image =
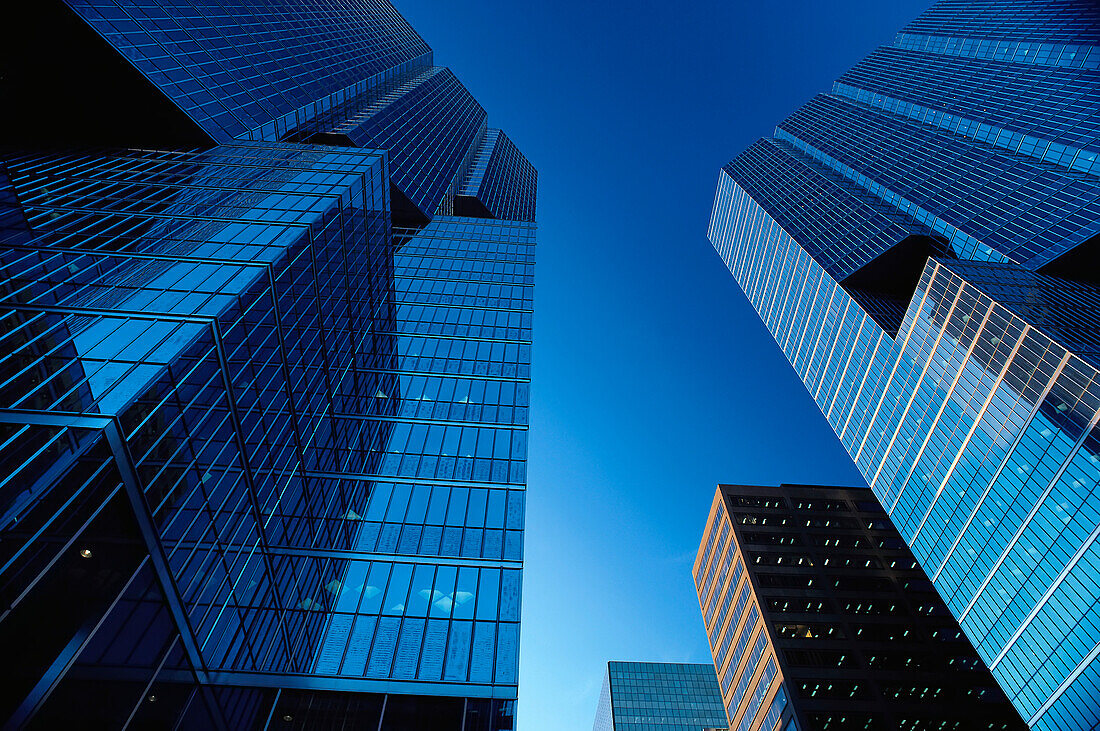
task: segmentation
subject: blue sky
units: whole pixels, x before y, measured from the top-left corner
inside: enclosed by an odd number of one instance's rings
[[[928,4],[925,0],[740,1],[711,3],[458,0],[394,0],[398,8],[489,112],[490,125],[503,128],[539,170],[534,369],[521,652],[519,730],[590,729],[606,660],[711,661],[689,571],[716,484],[863,483],[802,385],[704,237],[719,167],[874,48],[888,39]]]

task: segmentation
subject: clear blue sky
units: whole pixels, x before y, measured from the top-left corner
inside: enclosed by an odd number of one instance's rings
[[[394,0],[399,9],[488,111],[491,126],[503,128],[539,170],[534,367],[518,722],[520,731],[591,729],[606,660],[707,661],[711,660],[689,570],[717,482],[863,484],[825,421],[704,236],[718,170],[726,162],[903,26],[929,3],[925,0],[741,0],[714,2],[535,0]]]

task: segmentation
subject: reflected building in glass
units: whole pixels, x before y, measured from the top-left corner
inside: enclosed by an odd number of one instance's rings
[[[11,728],[317,729],[328,728],[504,730],[514,728],[522,568],[537,173],[507,136],[487,126],[485,112],[388,2],[309,3],[167,4],[74,1],[37,4],[4,30],[5,139],[20,143],[0,153],[0,395],[0,593],[0,646],[7,658],[0,716]]]
[[[1100,287],[1100,139],[1100,10],[1087,1],[948,0],[938,3],[781,124],[722,168],[708,236],[810,392],[933,584],[1024,719],[1037,729],[1091,728],[1100,721],[1100,436]]]
[[[713,668],[710,664],[695,664],[612,661],[608,663],[592,731],[701,731],[713,729],[723,731],[727,728],[726,717]]]
[[[869,489],[802,486],[759,487],[719,485],[692,571],[732,731],[791,731],[975,729],[1021,731],[1027,728],[972,647]]]

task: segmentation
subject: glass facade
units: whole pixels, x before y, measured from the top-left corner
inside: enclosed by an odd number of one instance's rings
[[[515,151],[531,176],[512,196],[532,199],[514,218],[441,210],[465,177],[485,138],[485,113],[386,1],[346,4],[224,8],[80,3],[50,8],[89,44],[111,42],[119,75],[137,66],[163,98],[208,133],[196,146],[79,147],[63,136],[48,150],[25,144],[0,153],[0,395],[0,586],[6,610],[0,618],[0,646],[11,659],[0,699],[0,719],[15,728],[429,728],[498,731],[515,728],[535,253],[534,169]],[[429,75],[446,83],[431,94],[407,80]]]
[[[388,1],[296,3],[276,9],[262,0],[240,0],[230,3],[198,0],[168,3],[139,3],[126,0],[71,0],[64,3],[209,135],[213,142],[224,143],[237,139],[274,141],[352,95],[377,87],[419,64],[431,65],[432,51]]]
[[[783,485],[777,488],[722,485],[715,496],[693,570],[697,590],[732,729],[743,731],[862,729],[995,729],[1015,731],[1026,728],[932,587],[870,490]]]
[[[422,222],[434,213],[455,177],[460,174],[486,122],[486,113],[448,68],[431,67],[392,88],[368,90],[305,124],[293,133],[295,137],[332,144],[374,147],[387,149],[391,167],[391,182],[401,202],[408,200],[409,212]]]
[[[1100,79],[1093,56],[1100,41],[1100,12],[1089,2],[947,1],[936,5],[820,95],[721,170],[708,236],[805,384],[928,576],[1023,718],[1035,729],[1090,728],[1100,721],[1100,586],[1095,582],[1100,520],[1091,506],[1100,483],[1100,386],[1097,368],[1100,177],[1094,163],[1100,144],[1094,130]]]
[[[533,217],[537,184],[537,172],[505,134],[498,129],[487,129],[480,143],[476,155],[465,168],[465,177],[460,181],[453,199],[454,211],[471,211],[470,215],[476,215],[507,219],[528,220]]]
[[[727,721],[712,665],[689,664],[611,661],[608,665],[592,731],[701,731],[705,729],[727,729]]]
[[[505,134],[500,132],[494,146],[483,177],[477,187],[469,193],[482,200],[493,216],[499,218],[526,220],[532,217],[535,205],[536,173],[533,167]]]

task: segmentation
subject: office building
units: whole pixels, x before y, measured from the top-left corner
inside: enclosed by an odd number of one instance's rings
[[[1100,8],[1085,0],[1022,2],[1014,0],[948,0],[937,4],[774,129],[722,168],[708,236],[953,614],[1026,722],[1041,730],[1089,728],[1100,722],[1100,497],[1100,433],[1097,429],[1100,355],[1100,176],[1097,101],[1100,96]]]
[[[976,729],[1021,731],[1027,729],[925,576],[869,489],[802,486],[756,487],[722,485],[717,489],[693,571],[731,731],[830,731],[842,729],[925,730]]]
[[[6,659],[0,718],[10,728],[338,729],[513,729],[517,687],[537,172],[504,133],[487,127],[487,114],[386,0],[224,4],[71,1],[28,4],[4,30],[5,149],[0,156],[0,316],[5,324],[0,359],[0,593],[0,646]]]
[[[713,667],[708,664],[695,664],[611,661],[607,665],[593,731],[701,731],[705,729],[726,729],[726,716]]]

